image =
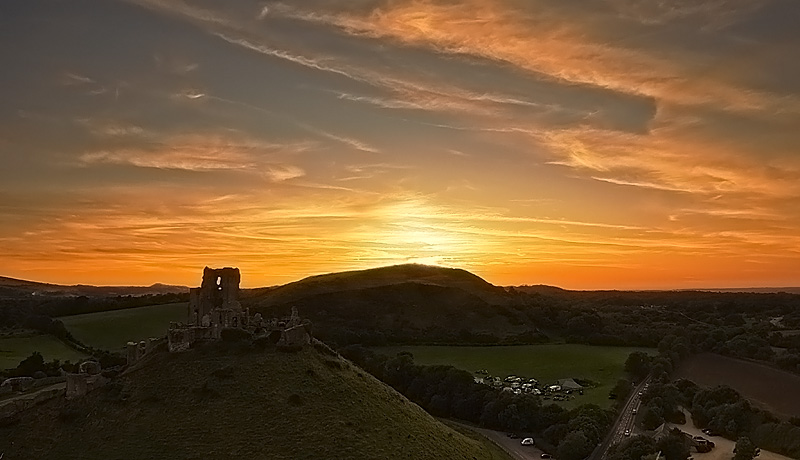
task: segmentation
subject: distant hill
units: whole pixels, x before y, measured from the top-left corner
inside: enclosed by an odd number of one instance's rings
[[[36,282],[0,276],[0,288],[5,295],[15,294],[20,295],[50,295],[73,296],[101,297],[124,296],[136,296],[160,294],[175,294],[188,292],[188,287],[157,283],[150,286],[109,286],[73,285],[60,285]]]
[[[285,353],[269,349],[260,351],[231,348],[222,343],[178,354],[160,353],[138,365],[113,383],[75,401],[53,400],[25,413],[17,423],[0,428],[0,452],[13,459],[232,459],[466,459],[509,460],[496,451],[445,426],[401,395],[347,361],[326,351],[309,347],[297,353]]]
[[[481,278],[465,270],[417,264],[403,264],[372,269],[343,272],[313,276],[271,289],[262,297],[262,303],[277,304],[290,302],[300,298],[326,293],[348,291],[409,283],[454,288],[471,294],[489,303],[500,304],[509,302],[505,288],[492,285]]]
[[[298,307],[302,315],[311,319],[319,336],[325,340],[337,343],[357,343],[378,344],[415,342],[442,343],[496,343],[536,333],[531,320],[513,306],[520,305],[520,297],[501,287],[495,286],[464,270],[422,265],[410,264],[366,270],[315,276],[282,286],[255,293],[244,301],[246,305],[270,316],[283,314],[293,306]]]
[[[515,286],[512,288],[518,291],[531,294],[541,294],[546,295],[561,294],[565,293],[569,291],[562,288],[553,286],[545,285],[523,285],[519,286]]]
[[[759,288],[727,288],[705,289],[699,289],[696,291],[701,291],[725,293],[779,293],[800,294],[800,287],[784,287],[776,288],[763,287]]]

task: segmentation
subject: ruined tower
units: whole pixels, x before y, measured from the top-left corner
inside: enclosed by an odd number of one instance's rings
[[[238,327],[241,319],[242,307],[238,300],[240,277],[239,269],[228,267],[220,269],[212,269],[205,266],[201,287],[190,289],[190,298],[187,321],[189,325],[208,327],[212,322],[227,327]]]

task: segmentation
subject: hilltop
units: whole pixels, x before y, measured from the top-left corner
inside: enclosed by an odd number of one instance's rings
[[[443,425],[404,397],[322,345],[308,347],[297,353],[284,353],[273,350],[242,349],[243,344],[218,343],[183,353],[158,353],[128,371],[111,384],[74,401],[54,400],[28,412],[17,423],[0,429],[0,452],[13,459],[132,459],[136,458],[229,459],[287,459],[310,458],[341,459],[365,458],[464,459],[508,459],[496,451]]]
[[[515,306],[522,305],[520,296],[501,287],[495,286],[466,270],[412,264],[366,270],[329,274],[311,277],[279,287],[248,292],[243,297],[246,305],[269,316],[285,313],[293,305],[314,322],[316,334],[324,340],[341,344],[354,342],[375,344],[415,342],[440,343],[478,342],[493,343],[505,340],[514,340],[524,335],[529,339],[537,334],[529,318]]]
[[[0,292],[6,296],[48,295],[53,296],[81,296],[94,297],[135,296],[184,293],[188,291],[188,287],[184,286],[170,285],[158,283],[148,286],[99,286],[76,284],[78,285],[63,285],[37,282],[0,276]]]
[[[404,264],[363,270],[349,271],[312,276],[280,286],[255,292],[263,304],[273,305],[291,302],[298,299],[326,293],[350,291],[409,283],[432,286],[446,287],[461,290],[477,297],[488,303],[507,303],[507,293],[505,289],[491,284],[474,274],[462,269],[416,264]]]

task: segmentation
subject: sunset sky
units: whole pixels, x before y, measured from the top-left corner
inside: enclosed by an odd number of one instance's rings
[[[112,284],[199,283],[203,267],[239,266],[244,287],[278,284],[321,273],[414,262],[465,268],[496,284],[550,284],[572,289],[800,286],[800,2],[794,0],[300,0],[283,2],[144,0],[0,1],[0,275],[57,283]]]

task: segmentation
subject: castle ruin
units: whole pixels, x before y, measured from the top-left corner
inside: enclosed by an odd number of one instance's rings
[[[79,370],[77,374],[70,373],[66,374],[66,398],[71,399],[85,395],[89,392],[105,384],[106,380],[101,374],[101,366],[98,362],[89,360],[84,362],[79,365]]]
[[[243,311],[238,298],[239,285],[241,277],[238,269],[228,267],[220,269],[212,269],[205,267],[203,272],[202,287],[190,289],[190,299],[188,309],[188,324],[192,326],[208,327],[213,324],[222,327],[240,327],[249,317],[249,312]]]
[[[311,322],[301,320],[294,307],[290,318],[265,320],[259,312],[251,316],[249,309],[243,309],[238,299],[240,278],[239,268],[212,269],[205,266],[201,287],[191,288],[186,323],[171,323],[167,334],[168,348],[170,352],[186,351],[196,342],[221,340],[224,329],[237,329],[244,330],[255,336],[266,336],[272,338],[278,346],[288,348],[306,345],[311,342]],[[141,343],[135,349],[129,348],[129,362],[134,354],[137,360],[143,354],[137,350],[145,344]]]

